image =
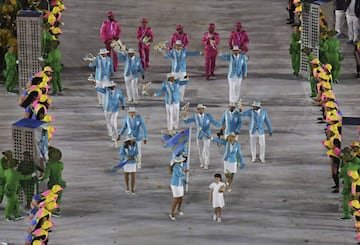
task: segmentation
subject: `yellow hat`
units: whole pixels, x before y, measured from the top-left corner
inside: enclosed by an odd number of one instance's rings
[[[312,64],[320,64],[320,60],[318,58],[315,58],[309,62]]]
[[[357,141],[355,141],[351,143],[350,146],[353,147],[360,147],[360,143]]]
[[[323,92],[322,95],[323,96],[326,98],[331,99],[335,99],[335,95],[333,91],[334,90],[330,90]]]
[[[357,209],[360,209],[360,204],[358,200],[353,200],[349,202],[348,205]],[[358,172],[356,171],[350,171],[353,172]],[[350,172],[349,170],[348,173]]]
[[[325,103],[325,107],[329,108],[333,108],[338,109],[338,105],[333,101],[329,101]]]
[[[326,115],[326,122],[330,122],[339,121],[341,120],[341,118],[338,113],[328,113],[330,114]]]
[[[321,76],[319,77],[325,81],[322,83],[322,87],[325,89],[330,90],[331,89],[331,85],[330,82],[328,82],[327,78],[323,79],[325,77],[321,77]]]
[[[49,66],[45,66],[43,69],[44,72],[53,72],[53,69]]]
[[[328,63],[323,66],[327,69],[327,70],[331,72],[332,68],[332,65]]]
[[[41,226],[41,227],[43,230],[47,230],[53,227],[54,224],[51,222],[47,220],[45,220]]]
[[[62,189],[64,188],[59,185],[54,185],[51,189],[52,192],[56,194],[57,193],[62,190],[64,190]]]

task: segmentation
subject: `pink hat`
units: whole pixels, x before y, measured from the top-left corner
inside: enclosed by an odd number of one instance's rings
[[[114,15],[112,11],[108,11],[107,14],[108,18],[109,17]]]
[[[141,23],[148,23],[148,20],[146,18],[142,18]]]
[[[210,23],[208,27],[209,28],[215,28],[215,24],[214,23]]]
[[[236,24],[235,22],[235,27],[242,27],[242,26],[241,22],[237,22]]]
[[[177,24],[179,25],[176,25],[176,30],[183,30],[184,28],[181,24]]]

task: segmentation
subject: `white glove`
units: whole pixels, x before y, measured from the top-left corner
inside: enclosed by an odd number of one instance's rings
[[[37,176],[37,174],[38,173],[34,172],[30,175],[33,177]]]

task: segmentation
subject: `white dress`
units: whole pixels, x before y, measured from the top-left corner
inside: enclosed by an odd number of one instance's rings
[[[213,208],[217,208],[218,207],[223,208],[225,205],[224,198],[224,194],[221,192],[219,192],[220,187],[222,186],[226,187],[224,183],[220,181],[220,182],[216,184],[215,182],[211,184],[210,184],[209,188],[213,190],[212,195],[212,200]]]

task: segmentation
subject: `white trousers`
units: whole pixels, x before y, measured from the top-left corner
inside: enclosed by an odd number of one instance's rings
[[[347,22],[348,28],[348,40],[356,42],[358,37],[358,31],[359,25],[358,18],[354,15],[346,15]]]
[[[139,141],[135,141],[137,142],[138,150],[138,154],[136,160],[137,168],[141,169],[139,168],[141,168],[142,153],[141,148],[142,150],[142,142],[141,140]]]
[[[229,86],[229,102],[237,103],[240,99],[240,93],[242,78],[237,78],[239,77],[235,76],[232,78],[228,78]]]
[[[252,159],[252,161],[255,161],[256,159],[257,138],[259,138],[260,152],[260,160],[264,162],[265,160],[265,134],[260,134],[257,132],[254,134],[250,134],[250,144]]]
[[[114,112],[104,111],[105,119],[108,131],[108,136],[111,136],[112,140],[113,141],[117,141],[118,135],[117,126],[117,122],[118,112]]]
[[[202,167],[205,166],[209,166],[209,161],[210,153],[209,148],[210,150],[210,144],[211,140],[209,139],[204,138],[200,139],[196,138],[196,142],[198,150],[199,160],[200,158],[200,163]]]
[[[98,102],[101,106],[103,104],[104,98],[104,94],[97,91],[97,96]],[[104,86],[104,82],[102,81],[96,80],[96,87],[103,88]]]
[[[174,72],[175,79],[180,79],[180,80],[184,78],[186,76],[186,72],[176,72],[175,74]],[[180,86],[180,101],[183,102],[184,100],[185,89],[185,85],[181,85],[183,86]]]
[[[178,128],[179,120],[179,111],[180,105],[178,104],[166,104],[167,125],[168,132],[169,131],[176,129],[175,130],[179,129]]]
[[[127,95],[128,99],[128,101],[132,101],[137,100],[139,99],[138,86],[138,78],[134,78],[132,75],[128,77],[124,77],[126,90]]]
[[[335,31],[336,31],[340,34],[344,34],[343,32],[345,20],[345,14],[344,10],[336,10],[335,13]]]

